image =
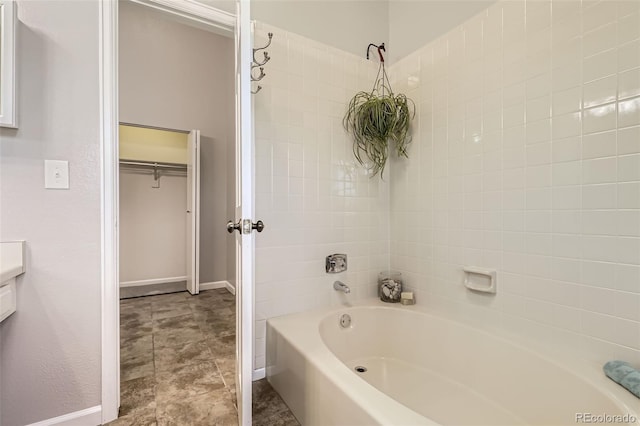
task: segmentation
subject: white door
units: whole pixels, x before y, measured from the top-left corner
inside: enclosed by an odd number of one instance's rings
[[[236,203],[234,222],[239,225],[240,231],[234,232],[236,243],[236,310],[237,314],[236,335],[236,383],[239,419],[239,425],[251,426],[253,354],[253,270],[254,234],[251,230],[251,221],[253,217],[253,144],[251,98],[250,63],[252,56],[252,48],[250,18],[250,0],[236,0],[236,28],[235,32],[236,46]]]
[[[188,136],[187,163],[187,240],[186,244],[187,250],[187,289],[192,295],[199,294],[199,256],[200,194],[200,130],[192,130]]]

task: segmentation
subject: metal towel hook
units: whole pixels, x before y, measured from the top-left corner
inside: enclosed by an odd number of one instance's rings
[[[264,70],[264,66],[271,58],[266,50],[263,53],[263,58],[260,62],[256,58],[256,54],[260,51],[264,50],[270,46],[273,38],[273,33],[269,32],[268,35],[268,41],[266,45],[262,47],[253,49],[252,61],[250,74],[251,76],[251,81],[256,82],[262,80],[265,76]],[[262,88],[259,84],[254,92],[252,89],[252,94],[258,93]],[[258,76],[254,76],[253,70],[258,67],[260,72]]]
[[[264,67],[259,67],[260,73],[257,77],[253,75],[253,69],[255,69],[255,66],[251,71],[251,80],[254,81],[260,81],[266,75],[264,72]]]
[[[256,59],[256,53],[269,47],[272,41],[273,35],[273,33],[269,32],[268,35],[268,41],[266,45],[262,47],[253,49],[253,63],[257,66],[263,65],[270,60],[270,57],[268,56],[268,52],[264,52],[264,59],[262,63]]]

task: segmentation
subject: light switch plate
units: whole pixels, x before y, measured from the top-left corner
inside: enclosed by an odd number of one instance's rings
[[[45,160],[45,189],[69,189],[69,174],[68,161],[52,160]]]

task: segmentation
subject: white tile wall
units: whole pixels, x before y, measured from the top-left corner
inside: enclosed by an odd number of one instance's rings
[[[572,347],[599,363],[616,356],[640,363],[640,1],[537,1],[503,1],[390,67],[395,89],[414,99],[417,109],[409,160],[392,158],[386,182],[369,178],[354,160],[341,121],[348,99],[359,90],[369,90],[377,65],[320,43],[258,23],[255,43],[260,46],[269,30],[275,33],[261,93],[255,97],[256,133],[256,213],[268,226],[256,243],[256,369],[264,366],[265,319],[343,301],[330,285],[337,278],[352,286],[351,300],[375,295],[376,274],[389,265],[404,272],[405,284],[416,292],[419,304],[448,316],[497,331]],[[499,272],[498,295],[488,297],[467,292],[462,285],[462,264],[495,267]],[[349,253],[349,271],[337,277],[324,274],[324,256],[338,252]]]
[[[370,61],[282,30],[257,23],[255,45],[263,45],[268,31],[274,32],[273,43],[268,50],[272,59],[265,67],[266,76],[261,83],[263,90],[254,96],[256,145],[256,216],[265,222],[266,227],[256,240],[255,332],[256,336],[255,368],[264,368],[265,340],[265,325],[268,318],[375,295],[375,283],[378,272],[389,266],[389,184],[376,177],[370,178],[354,159],[350,142],[341,124],[348,100],[359,90],[369,90],[378,67]],[[329,276],[324,269],[325,256],[334,253],[348,253],[348,272]],[[338,294],[332,286],[335,279],[343,281],[352,289],[349,295]]]
[[[391,66],[396,91],[406,92],[418,108],[409,160],[391,161],[390,211],[391,267],[404,271],[405,283],[416,292],[419,304],[448,316],[514,335],[523,335],[571,347],[599,363],[616,356],[640,364],[640,1],[607,1],[500,1],[478,16]],[[470,293],[462,286],[462,266],[474,264],[498,269],[498,292],[494,297]]]

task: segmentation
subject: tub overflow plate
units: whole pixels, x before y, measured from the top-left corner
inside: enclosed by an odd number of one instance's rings
[[[341,327],[343,328],[347,328],[350,327],[351,323],[351,319],[350,315],[346,314],[342,314],[339,321]]]

